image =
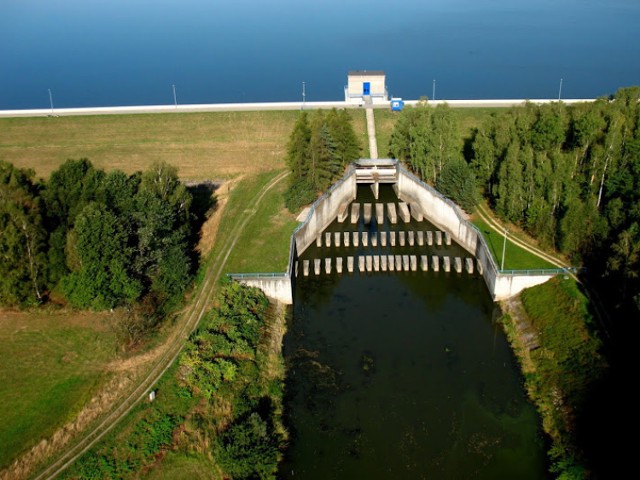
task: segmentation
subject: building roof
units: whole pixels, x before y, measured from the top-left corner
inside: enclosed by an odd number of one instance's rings
[[[348,76],[385,76],[385,75],[384,71],[378,70],[353,70],[348,72]]]

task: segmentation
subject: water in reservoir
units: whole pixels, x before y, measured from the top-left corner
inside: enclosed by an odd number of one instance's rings
[[[482,279],[477,273],[411,272],[347,273],[325,275],[323,262],[321,275],[297,276],[293,314],[284,345],[288,371],[286,410],[292,439],[280,473],[281,478],[330,479],[444,478],[449,479],[546,479],[544,441],[540,431],[540,421],[532,405],[527,401],[519,369],[496,319],[497,313]],[[386,218],[383,226],[348,223],[330,225],[329,230],[437,230],[426,222],[390,225]],[[365,254],[377,248],[316,247],[314,243],[301,259]],[[449,247],[404,247],[413,254],[461,254],[465,251],[453,245]],[[368,187],[360,186],[358,202],[373,201]],[[397,201],[389,187],[381,193],[381,201]]]

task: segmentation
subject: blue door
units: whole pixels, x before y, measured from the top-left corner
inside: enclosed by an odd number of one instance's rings
[[[370,82],[363,82],[363,95],[370,95]]]

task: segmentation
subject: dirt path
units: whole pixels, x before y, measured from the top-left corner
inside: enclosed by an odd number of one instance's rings
[[[0,479],[17,479],[28,478],[34,474],[38,464],[59,453],[58,459],[41,472],[34,478],[37,480],[53,478],[72,464],[103,437],[107,433],[142,400],[177,358],[185,341],[198,324],[203,315],[209,308],[216,292],[216,286],[231,252],[235,245],[240,234],[257,210],[256,207],[268,192],[287,176],[289,172],[281,172],[259,191],[251,202],[254,208],[233,226],[223,246],[224,255],[214,259],[207,269],[204,279],[195,292],[189,304],[181,315],[173,332],[163,344],[144,355],[144,363],[148,363],[148,373],[141,379],[135,379],[125,375],[123,379],[113,379],[88,405],[93,413],[89,415],[81,413],[71,422],[63,427],[51,437],[42,441],[0,474]],[[73,438],[74,434],[81,431],[102,415],[106,415],[99,424],[83,434],[81,438]],[[123,390],[130,393],[123,399]]]

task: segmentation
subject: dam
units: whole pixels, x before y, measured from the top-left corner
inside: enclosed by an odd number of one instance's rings
[[[361,159],[350,166],[344,176],[312,205],[306,219],[294,232],[291,239],[289,263],[285,273],[270,273],[230,274],[231,278],[262,289],[269,297],[288,304],[292,303],[296,277],[331,273],[335,269],[350,274],[358,271],[369,272],[430,270],[481,275],[493,300],[498,301],[516,295],[525,288],[537,285],[559,274],[567,274],[568,268],[539,270],[507,271],[498,267],[480,231],[469,222],[456,204],[416,177],[395,160]],[[394,195],[385,200],[380,198],[380,189],[391,189]],[[356,249],[370,245],[375,249],[365,255]],[[301,257],[313,247],[314,257]],[[356,197],[366,191],[366,196],[356,201]],[[330,225],[335,222],[340,225],[339,231]],[[454,246],[454,250],[441,249],[443,244],[447,247]],[[349,228],[349,225],[361,225],[359,229]]]

